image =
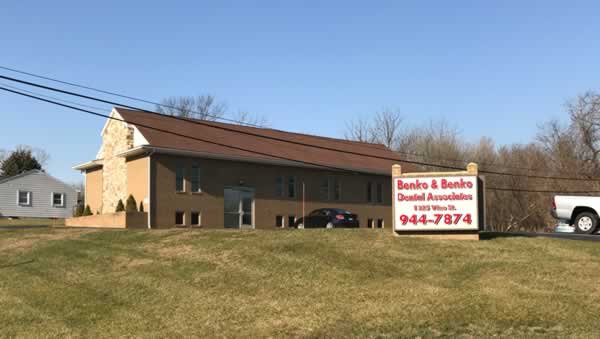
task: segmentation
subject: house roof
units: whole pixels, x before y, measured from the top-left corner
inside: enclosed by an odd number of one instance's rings
[[[44,171],[42,170],[34,169],[32,170],[28,170],[16,175],[3,178],[0,178],[0,184],[3,184],[10,181],[30,175],[35,174],[40,174],[45,176],[67,187],[71,188],[71,186],[54,177],[50,175]],[[74,191],[76,190],[72,188]]]
[[[174,150],[216,155],[239,160],[281,162],[282,158],[292,159],[299,162],[305,162],[326,167],[332,167],[361,172],[384,174],[389,175],[393,164],[400,162],[347,153],[353,152],[382,157],[399,159],[399,155],[383,145],[360,142],[289,132],[266,128],[260,128],[215,122],[201,121],[190,119],[182,119],[123,108],[114,108],[127,123],[135,126],[147,141],[149,146],[165,150]],[[198,138],[203,140],[193,139],[185,136]],[[157,128],[164,131],[158,131],[152,128]],[[180,135],[168,133],[173,132]]]

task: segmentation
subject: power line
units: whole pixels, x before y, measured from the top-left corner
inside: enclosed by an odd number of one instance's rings
[[[388,157],[337,149],[332,147],[313,145],[313,144],[265,135],[248,131],[243,131],[223,126],[208,123],[204,121],[192,119],[187,119],[175,116],[165,115],[159,113],[134,106],[73,92],[10,77],[0,75],[0,79],[3,79],[60,93],[74,96],[117,106],[125,107],[152,114],[173,119],[180,120],[217,129],[224,130],[240,134],[250,135],[266,139],[278,141],[343,153],[374,158],[390,161],[395,161],[418,165],[457,170],[462,170],[465,168],[454,166],[409,160],[405,159]],[[594,179],[571,177],[565,177],[541,175],[524,174],[512,173],[488,170],[480,170],[481,173],[515,177],[523,177],[537,179],[562,180],[583,181],[600,181],[600,179]]]
[[[107,108],[103,108],[95,106],[88,105],[55,97],[46,95],[40,93],[29,91],[25,89],[7,84],[0,82],[0,85],[19,91],[33,95],[36,95],[45,98],[50,99],[69,104],[76,105],[87,108],[99,110],[104,110]]]
[[[181,111],[181,109],[177,107],[160,103],[145,99],[122,94],[72,82],[62,80],[55,78],[21,70],[0,65],[0,69],[2,69],[21,74],[33,77],[67,85],[118,97],[162,107],[173,109]],[[464,164],[469,163],[467,161],[459,159],[437,158],[434,159],[425,154],[421,153],[408,152],[397,150],[395,152],[400,154],[419,157],[423,159],[431,159],[441,161],[447,161]],[[524,167],[520,167],[479,162],[478,164],[482,166],[495,166],[503,168],[521,170],[532,171],[535,169]],[[226,118],[208,114],[208,116],[213,118],[254,127],[262,127],[257,125],[233,119]],[[555,177],[553,178],[564,180],[593,180],[595,179],[581,178],[576,179],[563,177]],[[480,172],[486,172],[490,174],[505,175],[498,172],[492,173],[490,171],[482,170]],[[454,167],[431,165],[429,165],[442,168],[455,169]],[[197,114],[201,114],[200,112],[194,111],[190,111]],[[129,107],[131,106],[120,105],[119,106]],[[548,177],[544,177],[544,179],[551,179]],[[357,143],[356,146],[363,146]]]
[[[338,171],[347,172],[354,174],[357,172],[343,168],[304,161],[262,152],[231,145],[224,144],[209,140],[175,132],[143,124],[136,124],[135,125],[157,131],[204,142],[229,148],[265,156],[277,158],[284,160],[302,164],[326,168]],[[27,97],[37,100],[56,105],[96,116],[121,122],[128,123],[126,120],[117,118],[104,114],[66,104],[21,92],[0,86],[0,89],[11,93]],[[553,193],[572,194],[595,193],[600,193],[600,191],[560,191],[538,190],[512,189],[506,188],[484,187],[490,190],[523,192],[538,193]]]
[[[142,102],[153,105],[173,109],[178,111],[182,111],[182,109],[175,106],[160,103],[149,100],[121,94],[96,88],[84,85],[78,84],[49,77],[32,73],[11,68],[0,65],[0,69],[8,70],[9,71],[26,75],[71,86],[89,90],[126,99]],[[258,125],[234,119],[223,117],[205,112],[199,112],[191,109],[190,112],[213,118],[238,124],[246,125],[254,127],[262,127]]]

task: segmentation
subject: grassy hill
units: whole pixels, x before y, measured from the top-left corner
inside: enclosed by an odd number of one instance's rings
[[[587,337],[600,335],[597,319],[600,311],[600,245],[590,242],[514,238],[474,242],[395,238],[388,232],[365,230],[240,231],[147,231],[48,229],[0,231],[0,336],[35,337],[238,337],[473,337],[497,335],[503,337]]]

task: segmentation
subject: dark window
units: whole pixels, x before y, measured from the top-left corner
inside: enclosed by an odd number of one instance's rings
[[[373,186],[372,182],[368,182],[367,185],[366,194],[367,192],[367,202],[373,202],[373,193],[372,195],[373,190]]]
[[[18,191],[18,204],[24,206],[30,206],[31,204],[31,192],[25,191]]]
[[[191,168],[191,191],[194,192],[201,192],[200,177],[200,169],[197,165],[193,165]]]
[[[295,225],[296,217],[294,216],[288,216],[288,227],[294,227]]]
[[[178,211],[175,214],[175,225],[182,226],[180,225],[184,225],[184,212]]]
[[[368,220],[367,224],[369,228],[374,228],[374,220],[372,219],[368,219]]]
[[[278,176],[276,179],[276,196],[279,197],[284,197],[284,179],[282,176]]]
[[[334,200],[338,201],[341,200],[342,191],[341,184],[340,180],[337,178],[335,178],[333,179],[334,183],[333,182],[334,190]]]
[[[296,196],[296,179],[294,176],[290,176],[289,178],[288,176],[288,197],[291,198],[295,198]]]
[[[377,188],[376,192],[377,202],[379,203],[383,203],[383,186],[381,183],[377,183],[376,188]]]
[[[276,227],[281,227],[285,226],[283,224],[283,216],[279,215],[277,216],[276,217]]]
[[[326,201],[330,200],[330,182],[329,178],[325,177],[326,178],[322,178],[320,189],[320,192],[321,200]]]
[[[184,183],[184,168],[182,164],[177,164],[176,171],[176,191],[179,192],[183,192],[185,188]]]
[[[52,196],[52,203],[53,207],[64,207],[64,194],[62,193],[53,193]]]
[[[377,219],[377,227],[380,228],[384,228],[384,220],[382,219]]]
[[[201,224],[201,220],[200,213],[198,212],[192,212],[191,215],[191,225],[196,226],[200,226]]]

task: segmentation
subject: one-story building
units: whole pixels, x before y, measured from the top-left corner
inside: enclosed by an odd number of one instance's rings
[[[0,179],[0,217],[39,218],[68,218],[73,215],[73,211],[77,203],[78,193],[73,187],[53,177],[41,170],[30,170],[17,175]]]
[[[125,201],[130,194],[145,208],[148,228],[168,228],[178,226],[200,226],[210,228],[270,228],[291,226],[296,219],[317,208],[342,208],[358,215],[361,227],[392,227],[391,193],[391,161],[346,152],[353,152],[391,158],[398,156],[383,145],[359,142],[231,124],[185,119],[122,108],[114,108],[101,133],[102,143],[95,159],[74,167],[85,174],[85,204],[90,206],[92,213],[113,213],[119,200]]]

